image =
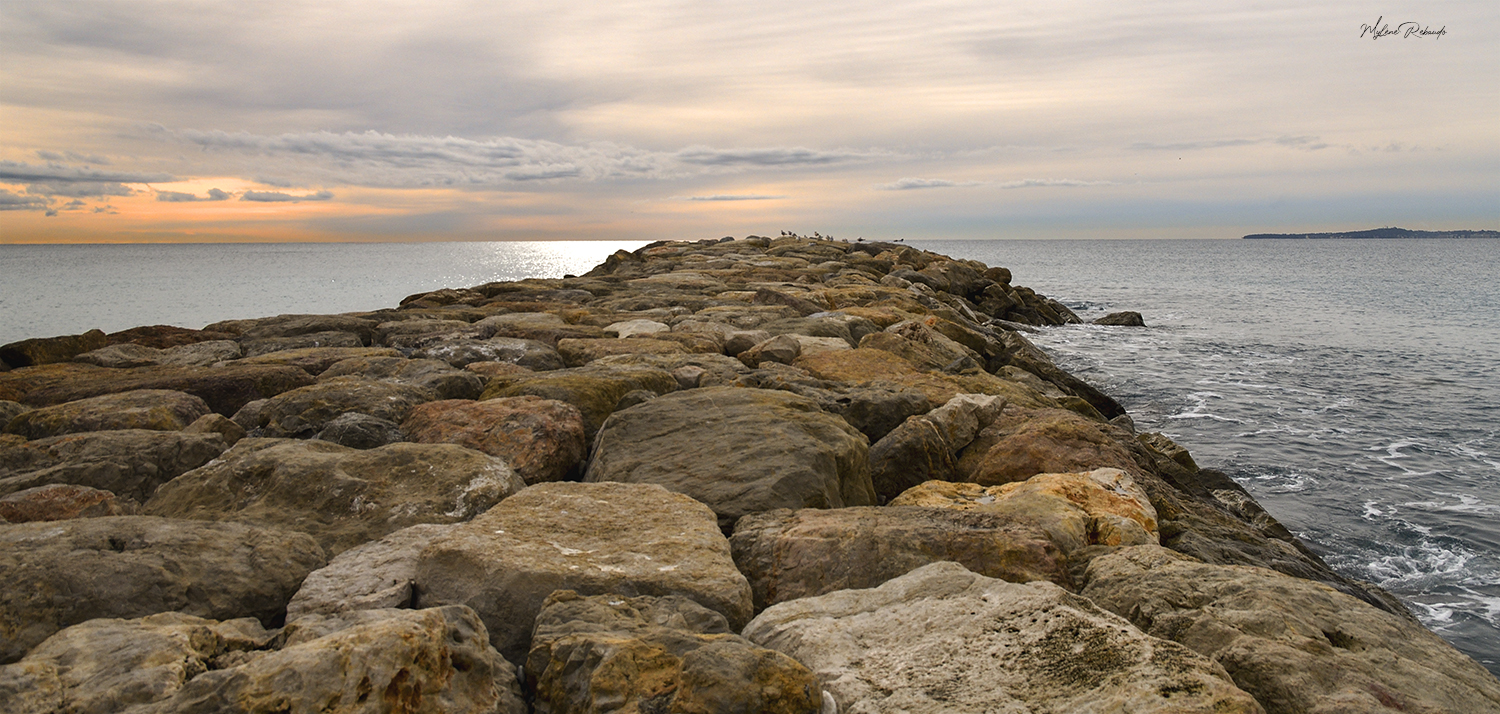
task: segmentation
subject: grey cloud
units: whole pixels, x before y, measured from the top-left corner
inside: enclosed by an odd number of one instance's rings
[[[1282,136],[1274,139],[1254,139],[1242,138],[1189,142],[1167,143],[1138,142],[1130,145],[1129,149],[1145,151],[1189,151],[1253,145],[1271,143],[1286,147],[1314,151],[1329,147],[1316,136]]]
[[[782,148],[732,149],[715,149],[705,146],[692,146],[676,152],[676,158],[688,164],[711,166],[763,166],[825,165],[867,158],[867,154],[846,151],[842,152],[818,151],[800,147]]]
[[[122,183],[89,181],[51,181],[53,182],[33,183],[27,185],[27,192],[32,194],[71,197],[129,196],[136,192]]]
[[[49,200],[39,196],[19,195],[0,188],[0,211],[21,210],[42,210],[48,208]]]
[[[1112,181],[1087,181],[1071,179],[1027,179],[997,184],[1000,188],[1009,189],[1039,187],[1080,187],[1114,185]]]
[[[263,202],[290,202],[331,200],[333,196],[332,192],[325,190],[311,194],[299,196],[278,192],[247,191],[241,196],[240,201]]]
[[[68,161],[87,164],[109,165],[110,161],[105,157],[97,155],[85,154],[69,151],[60,153],[46,150],[36,150],[36,155],[43,160],[55,162]]]
[[[681,197],[680,200],[717,202],[722,201],[756,201],[786,199],[785,195],[769,195],[747,194],[742,195],[730,194],[714,194],[716,195],[692,196]]]
[[[227,200],[232,195],[217,188],[211,188],[207,193],[207,197],[200,197],[191,193],[168,191],[157,191],[156,200],[162,202],[188,202],[221,201]]]
[[[905,177],[889,184],[883,184],[875,187],[881,190],[910,190],[980,185],[978,182],[955,182],[949,180]]]
[[[127,172],[71,167],[56,163],[34,166],[27,163],[5,160],[0,162],[0,182],[13,183],[32,183],[52,185],[64,183],[105,183],[120,184],[169,182],[177,179],[171,175],[163,173]]]
[[[173,134],[210,152],[220,151],[310,162],[309,171],[325,173],[330,180],[380,186],[474,185],[507,181],[530,181],[574,178],[592,180],[621,177],[661,177],[669,175],[669,160],[663,155],[608,143],[577,145],[505,137],[479,140],[448,136],[395,135],[376,132],[316,132],[274,135],[185,130]]]

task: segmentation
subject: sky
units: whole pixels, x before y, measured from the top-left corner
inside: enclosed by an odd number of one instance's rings
[[[471,2],[0,0],[0,243],[702,239],[788,231],[849,239],[1236,238],[1248,233],[1353,230],[1390,226],[1429,230],[1500,229],[1500,5],[1490,0],[1373,3],[1296,1],[1017,2],[1012,0],[761,2],[522,0]]]

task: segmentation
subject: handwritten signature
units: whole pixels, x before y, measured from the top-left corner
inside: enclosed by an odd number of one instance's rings
[[[1382,37],[1397,36],[1403,38],[1432,36],[1437,39],[1446,34],[1446,26],[1434,30],[1429,27],[1413,22],[1398,23],[1393,29],[1388,23],[1383,23],[1383,15],[1373,24],[1362,24],[1361,38],[1368,36],[1373,40],[1377,40]]]

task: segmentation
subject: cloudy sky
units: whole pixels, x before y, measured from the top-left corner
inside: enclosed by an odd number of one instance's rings
[[[975,0],[859,2],[592,0],[410,2],[293,0],[223,2],[0,0],[0,242],[610,239],[688,239],[792,231],[852,238],[1237,237],[1245,233],[1359,229],[1391,225],[1427,229],[1500,228],[1500,3],[1488,0],[1377,3],[1274,0],[1211,3]]]

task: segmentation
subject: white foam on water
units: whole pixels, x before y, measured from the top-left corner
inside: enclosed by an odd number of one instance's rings
[[[1377,507],[1375,501],[1366,501],[1363,505],[1364,511],[1362,516],[1365,520],[1374,521],[1379,519],[1379,517],[1387,515],[1387,513],[1395,513],[1394,508],[1390,511],[1383,511]]]

